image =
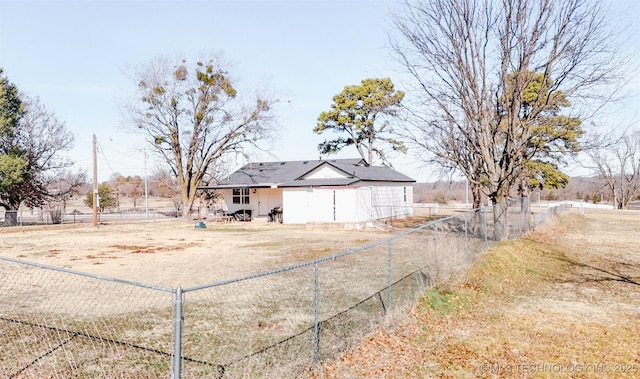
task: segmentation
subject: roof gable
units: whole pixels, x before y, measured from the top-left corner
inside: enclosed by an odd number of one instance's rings
[[[337,167],[326,162],[323,162],[310,171],[302,175],[298,180],[323,179],[347,178],[351,177],[352,178],[355,176]]]

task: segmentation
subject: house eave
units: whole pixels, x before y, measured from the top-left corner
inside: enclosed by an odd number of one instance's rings
[[[317,187],[321,186],[325,187],[330,186],[346,186],[351,185],[360,181],[360,179],[351,177],[352,178],[342,178],[326,179],[328,178],[320,179],[315,179],[297,180],[280,184],[280,187],[296,188],[299,187]]]
[[[247,188],[252,189],[257,188],[255,189],[262,188],[277,188],[279,184],[273,183],[274,184],[268,183],[258,183],[256,184],[219,184],[215,185],[201,186],[197,187],[197,190],[205,190],[228,189],[234,189]]]
[[[234,189],[247,188],[251,189],[272,188],[289,188],[312,187],[338,187],[351,186],[359,182],[370,183],[404,183],[408,185],[415,183],[415,180],[408,181],[404,180],[388,180],[380,181],[362,180],[358,178],[350,177],[351,178],[319,179],[295,180],[290,182],[278,183],[264,183],[248,184],[244,183],[232,184],[221,184],[205,186],[201,186],[196,189],[201,190],[215,190]]]

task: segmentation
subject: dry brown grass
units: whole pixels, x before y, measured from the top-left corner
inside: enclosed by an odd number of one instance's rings
[[[487,252],[459,281],[427,292],[408,318],[391,330],[381,330],[337,361],[327,364],[314,376],[332,378],[359,378],[434,377],[457,378],[492,377],[550,377],[557,378],[580,377],[640,377],[640,250],[637,239],[640,234],[640,214],[636,212],[592,211],[583,216],[574,213],[563,216],[522,240],[503,243]]]
[[[69,229],[64,226],[17,228],[3,234],[3,255],[95,274],[169,287],[198,285],[278,268],[362,246],[390,236],[388,229],[348,229],[333,225],[295,226],[256,222],[225,224],[209,223],[206,229],[195,228],[193,223],[168,221],[130,224],[102,224],[96,228],[86,225]],[[0,268],[7,292],[0,302],[0,337],[0,346],[10,352],[0,359],[0,375],[16,373],[20,367],[36,375],[57,369],[64,376],[64,365],[74,365],[79,377],[91,377],[95,371],[106,370],[115,377],[135,366],[151,366],[146,374],[134,377],[165,377],[171,350],[172,293],[130,286],[116,282],[95,281],[89,278],[5,262]],[[313,265],[250,280],[187,292],[184,298],[183,354],[195,362],[185,363],[185,377],[209,377],[218,363],[225,368],[228,377],[254,377],[266,372],[275,377],[295,377],[313,358],[314,289],[315,281]],[[320,339],[322,358],[331,357],[344,347],[361,338],[379,320],[388,305],[387,296],[370,297],[388,285],[389,245],[379,244],[357,254],[350,254],[318,264],[319,318],[323,323]],[[394,276],[398,278],[430,261],[429,251],[416,256],[415,246],[428,250],[433,242],[432,231],[423,231],[394,242]],[[133,343],[137,350],[154,349],[153,359],[139,361],[123,347]],[[108,342],[117,346],[84,351],[92,341]],[[394,291],[393,304],[398,308],[404,295],[400,284]],[[21,342],[28,340],[43,340],[36,352]],[[51,352],[51,360],[30,363],[39,356]],[[81,362],[66,362],[64,355],[82,356]],[[441,249],[448,247],[442,231]],[[269,348],[259,355],[253,353]]]
[[[390,233],[374,229],[316,228],[310,231],[303,225],[284,225],[275,223],[257,222],[224,224],[209,222],[205,229],[194,229],[194,224],[175,221],[100,224],[97,228],[87,224],[0,228],[2,244],[0,255],[86,272],[155,285],[174,287],[180,285],[184,288],[213,282],[273,269],[350,249],[363,244],[388,237]]]

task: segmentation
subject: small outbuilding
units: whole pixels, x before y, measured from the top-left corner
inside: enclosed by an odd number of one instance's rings
[[[334,159],[330,160],[262,162],[249,163],[222,180],[217,185],[204,186],[197,188],[204,191],[217,190],[222,192],[224,210],[229,214],[247,209],[255,217],[263,217],[289,224],[302,224],[312,222],[333,222],[350,223],[412,215],[413,211],[413,179],[389,167],[383,166],[369,166],[364,159]]]

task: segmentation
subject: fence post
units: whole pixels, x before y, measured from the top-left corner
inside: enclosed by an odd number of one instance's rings
[[[524,232],[527,233],[532,230],[531,225],[531,200],[528,196],[523,199],[524,201],[524,221],[525,223],[524,228]]]
[[[465,257],[466,263],[470,263],[469,250],[468,244],[469,246],[468,231],[469,227],[468,218],[469,212],[465,212],[464,215],[464,219],[465,239]]]
[[[483,216],[484,228],[484,248],[485,250],[488,249],[488,231],[487,222],[486,209],[484,206],[481,210]]]
[[[173,379],[181,379],[181,363],[182,355],[181,351],[182,327],[183,317],[182,313],[183,303],[183,294],[182,290],[180,286],[177,286],[175,293],[175,309],[174,313],[175,317],[174,321],[175,323],[173,357]]]
[[[388,281],[387,306],[386,308],[387,314],[390,312],[392,303],[392,293],[391,295],[392,287],[392,242],[390,239],[388,242]]]
[[[438,225],[439,221],[436,220],[434,224],[434,240],[435,262],[435,280],[437,281],[441,279],[441,270],[439,257],[438,244]]]
[[[313,360],[314,364],[319,363],[319,304],[319,263],[315,261],[314,266],[314,355]]]
[[[438,221],[436,221],[434,225],[435,231],[435,248],[436,258],[438,255]]]

